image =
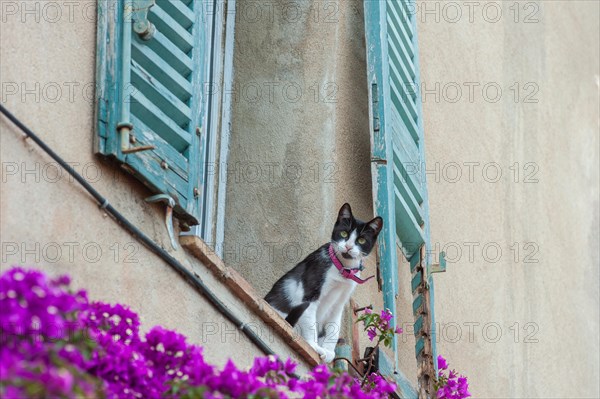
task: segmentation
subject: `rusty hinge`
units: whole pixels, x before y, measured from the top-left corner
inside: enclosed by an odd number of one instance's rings
[[[136,141],[135,137],[132,133],[134,126],[129,122],[121,122],[117,124],[117,130],[121,137],[121,153],[126,154],[155,149],[155,145],[146,145],[134,147],[131,147],[130,144],[134,144]]]

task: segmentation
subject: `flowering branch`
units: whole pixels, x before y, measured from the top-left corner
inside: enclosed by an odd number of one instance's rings
[[[392,345],[394,334],[402,334],[402,329],[398,327],[394,329],[390,323],[393,317],[392,313],[386,309],[381,311],[381,314],[373,313],[371,307],[360,308],[365,311],[357,320],[357,322],[364,322],[364,329],[367,333],[369,340],[372,341],[376,338],[378,340],[368,356],[358,361],[367,361],[367,367],[361,385],[362,387],[366,383],[367,379],[374,367],[375,355],[380,344],[382,343],[387,347],[391,347]]]
[[[186,337],[157,325],[144,335],[140,334],[140,322],[137,314],[123,305],[88,301],[86,291],[70,292],[68,278],[50,279],[39,271],[14,268],[0,275],[0,392],[2,399],[81,398],[136,399],[257,398],[274,398],[303,397],[309,399],[345,398],[370,399],[384,399],[395,390],[395,385],[375,374],[368,375],[368,385],[346,373],[331,373],[325,364],[317,366],[303,379],[294,375],[296,364],[289,359],[285,361],[272,357],[257,357],[249,369],[238,368],[230,359],[222,370],[206,362],[201,347],[187,342]]]

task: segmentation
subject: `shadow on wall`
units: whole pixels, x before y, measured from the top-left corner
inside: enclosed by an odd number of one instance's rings
[[[227,179],[225,242],[222,253],[226,263],[237,270],[264,295],[279,277],[316,248],[329,240],[338,208],[345,202],[350,202],[358,217],[364,219],[372,217],[372,206],[368,106],[362,2],[334,2],[336,3],[295,4],[305,12],[292,21],[279,7],[273,7],[272,18],[246,18],[244,4],[239,5],[236,23],[235,72],[232,95],[232,128],[228,161],[220,166],[222,176]]]

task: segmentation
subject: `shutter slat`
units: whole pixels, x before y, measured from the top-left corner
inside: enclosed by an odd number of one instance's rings
[[[396,21],[404,26],[404,30],[406,34],[410,43],[414,34],[412,28],[411,13],[414,13],[415,10],[410,11],[410,9],[408,5],[401,1],[388,0],[388,5],[391,5],[387,9],[392,11],[395,17],[394,17]]]
[[[390,62],[390,75],[393,83],[395,87],[399,92],[400,99],[406,104],[409,112],[414,121],[417,117],[418,116],[416,108],[416,92],[417,88],[412,85],[412,80],[405,75],[400,73],[396,68],[396,64]],[[402,68],[403,72],[407,71],[403,68]],[[403,76],[406,79],[402,79]]]
[[[396,59],[391,59],[397,55],[395,54],[390,54],[390,75],[396,86],[402,90],[402,97],[411,102],[411,108],[416,108],[417,91],[418,89],[413,82],[414,82],[408,74],[405,68],[400,67],[400,69],[397,68],[398,63],[396,63]]]
[[[178,152],[163,139],[157,135],[139,119],[134,114],[130,120],[134,126],[134,133],[137,141],[142,145],[153,145],[157,148],[151,151],[156,153],[156,161],[160,168],[160,162],[164,160],[168,163],[169,167],[167,170],[171,170],[183,181],[188,182],[189,162],[182,154]]]
[[[396,221],[396,233],[401,245],[402,250],[407,259],[413,256],[415,253],[425,241],[424,233],[421,227],[420,227],[405,200],[396,188],[394,190],[396,199],[395,203]]]
[[[395,185],[399,193],[405,200],[418,225],[421,226],[424,222],[423,216],[423,212],[421,207],[417,200],[410,190],[407,183],[402,174],[396,165],[394,165],[394,179]]]
[[[419,151],[418,147],[403,121],[401,116],[395,107],[391,107],[388,116],[390,118],[392,129],[390,135],[392,140],[393,158],[394,156],[393,164],[406,184],[407,189],[414,198],[419,207],[423,201],[421,193],[422,187],[421,180],[422,168],[423,166],[420,160]]]
[[[418,359],[419,358],[424,350],[425,344],[424,339],[423,337],[419,337],[415,345],[415,355]]]
[[[407,179],[410,190],[418,201],[419,205],[424,201],[420,191],[424,189],[422,182],[423,173],[422,169],[424,165],[419,154],[419,149],[403,126],[396,111],[393,108],[390,114],[390,118],[393,124],[392,146],[394,158],[394,163]]]
[[[412,64],[414,69],[415,60],[414,47],[412,43],[414,34],[412,20],[413,15],[416,9],[410,10],[410,7],[406,3],[401,1],[397,2],[388,0],[388,4],[393,4],[390,8],[395,16],[394,20],[394,24],[397,28],[398,32],[402,32],[402,40],[410,51]]]
[[[395,144],[393,147],[393,162],[406,182],[406,185],[416,200],[419,205],[421,205],[423,201],[423,197],[421,193],[422,188],[421,179],[423,172],[421,169],[424,166],[418,161],[413,161],[411,157],[409,148],[400,144]]]
[[[190,82],[184,78],[172,67],[163,59],[147,46],[138,43],[134,40],[132,48],[132,58],[140,64],[145,66],[145,68],[154,78],[158,80],[182,101],[187,102],[192,95],[192,86]]]
[[[402,61],[406,63],[410,72],[411,81],[413,81],[415,76],[415,71],[413,59],[414,53],[410,37],[406,32],[404,26],[398,21],[394,19],[393,15],[388,14],[387,18],[389,35],[388,37],[401,54]]]
[[[144,96],[141,91],[135,91],[132,95],[131,110],[133,115],[144,121],[147,126],[155,133],[161,137],[176,149],[182,153],[188,148],[191,141],[191,135],[180,127],[163,112]]]
[[[423,297],[419,295],[419,296],[416,297],[413,302],[413,314],[416,316],[419,309],[422,306],[423,302]]]
[[[192,61],[189,56],[182,51],[170,41],[160,32],[157,30],[152,39],[147,41],[142,40],[136,36],[137,45],[147,46],[170,65],[185,78],[187,78],[193,69]]]
[[[137,63],[133,60],[132,65],[132,82],[137,90],[140,90],[145,96],[162,110],[181,127],[184,128],[190,123],[192,117],[190,108],[180,100],[163,85],[155,79]]]
[[[423,327],[423,317],[421,316],[419,316],[413,325],[414,329],[413,329],[415,337],[417,337],[422,333]]]
[[[187,30],[193,25],[194,21],[194,14],[192,10],[185,4],[180,0],[157,0],[156,3],[184,28]]]
[[[185,53],[187,54],[193,47],[193,36],[157,4],[155,6],[150,8],[149,19],[156,27],[158,31],[162,33]]]
[[[411,19],[413,15],[417,10],[416,6],[413,1],[409,0],[402,1],[404,0],[388,0],[397,11],[400,16],[401,14],[400,22],[405,26],[406,30],[412,32],[412,23]],[[408,3],[413,3],[411,7]]]
[[[402,82],[414,83],[414,70],[411,69],[409,64],[408,69],[406,63],[403,59],[407,56],[402,48],[390,41],[389,41],[389,59],[390,65],[394,67],[398,74],[398,76],[402,76]],[[392,34],[389,38],[394,36]]]
[[[394,108],[397,110],[401,117],[401,119],[415,142],[418,143],[419,139],[418,128],[412,116],[407,104],[402,100],[402,96],[399,91],[394,82],[390,80],[392,102],[395,106]]]
[[[414,293],[418,287],[422,282],[423,278],[421,273],[417,273],[412,277],[411,282],[411,292],[413,292]]]

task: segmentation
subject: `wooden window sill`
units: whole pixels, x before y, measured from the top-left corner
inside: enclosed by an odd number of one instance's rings
[[[180,243],[186,250],[199,260],[242,301],[269,326],[301,357],[310,365],[314,366],[322,362],[315,350],[301,337],[292,328],[254,289],[236,270],[226,266],[221,258],[199,237],[189,235],[180,237]]]

